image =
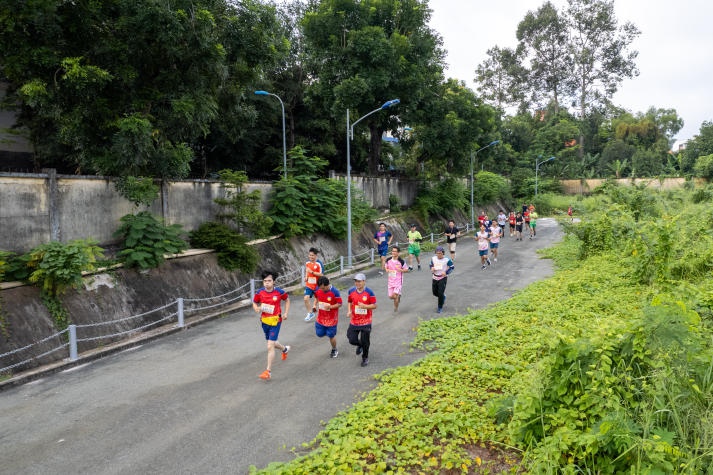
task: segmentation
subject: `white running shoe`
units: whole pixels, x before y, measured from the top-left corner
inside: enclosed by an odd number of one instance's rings
[[[316,315],[314,313],[310,312],[311,313],[307,313],[306,317],[304,319],[305,322],[309,322],[313,320],[314,319]]]

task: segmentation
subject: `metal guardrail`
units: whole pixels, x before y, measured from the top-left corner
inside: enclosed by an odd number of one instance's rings
[[[198,315],[207,311],[216,311],[236,304],[247,299],[252,300],[256,287],[256,281],[252,278],[249,283],[223,294],[204,298],[191,298],[179,297],[175,301],[149,311],[108,321],[79,325],[71,324],[67,328],[28,345],[0,354],[0,365],[4,361],[13,361],[0,368],[0,375],[20,371],[42,364],[42,359],[60,351],[68,351],[68,361],[76,361],[79,357],[79,347],[81,343],[99,342],[104,345],[109,339],[113,341],[175,321],[178,328],[185,327],[185,317]],[[276,283],[282,287],[300,286],[304,280],[304,265],[301,269],[279,276]],[[325,264],[325,274],[342,276],[351,271],[345,266],[346,256],[342,256]],[[353,266],[375,262],[374,249],[370,249],[353,257]],[[109,327],[113,328],[126,327],[120,331],[101,332],[101,327]]]
[[[178,328],[184,327],[186,316],[198,315],[209,310],[216,311],[252,298],[256,289],[256,281],[252,278],[249,283],[223,294],[204,298],[191,298],[179,297],[174,301],[163,306],[138,314],[113,320],[81,325],[70,324],[66,329],[23,347],[0,354],[0,365],[4,359],[15,361],[0,368],[0,375],[14,372],[19,368],[28,368],[42,364],[41,359],[60,351],[68,351],[68,361],[76,361],[79,357],[78,347],[80,343],[103,342],[120,339],[175,320]],[[300,269],[279,276],[275,283],[281,287],[300,286],[304,280],[304,265]],[[342,276],[351,271],[346,265],[346,256],[340,257],[324,264],[325,274]],[[375,261],[375,249],[371,248],[360,254],[352,256],[353,267],[369,264],[373,265]],[[430,233],[426,238],[432,243],[439,243],[445,241],[445,233]],[[114,328],[125,326],[124,330],[102,333],[100,328],[110,326]],[[466,234],[474,229],[467,223],[458,226]]]

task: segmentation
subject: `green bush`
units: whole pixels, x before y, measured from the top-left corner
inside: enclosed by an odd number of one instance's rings
[[[69,324],[69,318],[67,312],[62,306],[59,297],[67,288],[79,286],[82,282],[82,271],[94,271],[97,260],[103,258],[103,251],[94,240],[75,240],[67,243],[53,242],[41,245],[29,252],[26,263],[30,273],[28,278],[29,282],[40,286],[42,300],[54,318],[58,328],[63,330]]]
[[[244,232],[257,237],[263,237],[268,235],[273,224],[272,219],[261,212],[262,199],[260,190],[254,190],[248,193],[244,188],[248,181],[246,173],[242,171],[222,170],[219,175],[226,196],[222,198],[216,198],[214,202],[224,208],[217,218],[231,222],[240,232]]]
[[[122,250],[117,254],[126,267],[132,268],[147,269],[158,267],[165,259],[164,255],[180,253],[188,247],[187,243],[181,238],[181,226],[177,224],[167,226],[147,211],[143,211],[135,215],[129,214],[121,218],[122,224],[114,235],[122,239]]]
[[[507,180],[503,177],[494,173],[483,171],[476,173],[474,189],[475,201],[479,204],[493,203],[499,201],[510,201],[511,199],[509,186]]]
[[[199,228],[190,233],[190,242],[193,247],[212,249],[216,251],[218,264],[226,270],[232,271],[237,269],[245,273],[252,273],[256,269],[259,258],[257,251],[252,247],[246,244],[246,238],[230,228],[225,224],[213,222],[208,222],[202,224]]]
[[[290,151],[290,157],[293,164],[293,174],[273,184],[268,215],[273,221],[273,233],[282,233],[285,237],[306,236],[319,233],[339,239],[346,237],[347,216],[346,201],[346,182],[319,178],[319,174],[329,165],[327,161],[317,157],[308,157],[305,148],[296,147]],[[352,229],[360,229],[363,224],[374,220],[378,213],[363,200],[363,195],[352,188]]]
[[[469,191],[461,181],[454,178],[447,178],[434,184],[422,183],[414,203],[414,208],[422,222],[428,222],[430,217],[435,216],[450,216],[454,210],[464,210],[469,208]]]

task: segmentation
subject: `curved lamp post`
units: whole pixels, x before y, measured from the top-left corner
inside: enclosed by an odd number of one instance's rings
[[[346,112],[346,125],[347,141],[346,145],[347,151],[347,240],[348,254],[347,265],[350,269],[352,266],[352,228],[351,205],[351,177],[350,172],[351,168],[350,161],[350,141],[353,140],[353,130],[355,125],[367,117],[379,111],[400,103],[400,99],[394,99],[386,102],[380,107],[366,114],[358,119],[354,122],[350,124],[349,109]]]
[[[496,140],[483,147],[474,152],[475,153],[471,152],[470,169],[470,197],[471,219],[471,225],[474,226],[475,219],[474,218],[474,185],[473,166],[474,156],[476,157],[479,152],[490,147],[498,144],[501,140]]]
[[[539,162],[536,161],[536,166],[535,187],[535,196],[537,196],[538,192],[538,176],[539,166],[546,162],[554,160],[556,158],[553,156]]]
[[[284,178],[287,179],[287,163],[286,140],[285,113],[284,103],[278,95],[262,90],[258,90],[254,92],[255,95],[270,96],[277,98],[281,105],[282,113],[282,124],[283,146],[283,162]]]

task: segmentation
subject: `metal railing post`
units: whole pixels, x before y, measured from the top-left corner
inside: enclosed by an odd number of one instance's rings
[[[76,325],[71,323],[68,328],[69,330],[69,337],[70,357],[70,361],[76,361],[78,358],[77,344]]]
[[[340,256],[340,275],[344,275],[344,256]]]
[[[372,248],[370,250],[370,260],[372,265],[374,264],[375,260],[375,250],[376,249]]]
[[[178,327],[180,328],[184,327],[184,299],[180,297],[177,300],[177,309],[178,323]]]
[[[254,299],[256,289],[255,282],[255,280],[254,279],[250,279],[250,297],[251,303]]]

